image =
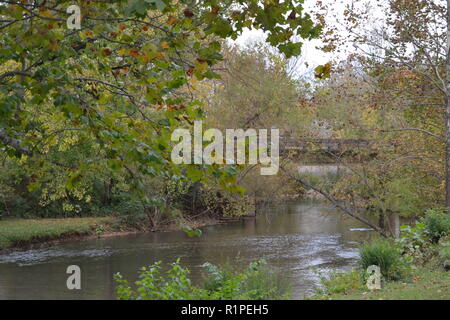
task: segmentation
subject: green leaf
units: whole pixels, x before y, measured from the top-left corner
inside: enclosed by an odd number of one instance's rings
[[[219,36],[223,38],[230,36],[233,31],[231,24],[226,20],[224,19],[217,19],[214,23],[211,29],[212,32]]]
[[[330,77],[332,68],[331,63],[328,63],[324,65],[321,65],[315,68],[315,77],[319,79],[326,79]]]
[[[297,43],[289,42],[286,44],[282,44],[278,46],[279,51],[285,54],[287,59],[288,59],[294,56],[298,56],[302,53],[301,52],[302,43]]]
[[[196,166],[192,165],[188,165],[186,170],[186,174],[189,179],[190,179],[194,182],[200,180],[203,176],[203,171],[196,168]]]
[[[192,229],[190,226],[184,225],[183,224],[182,229],[189,237],[200,237],[202,235],[202,231],[199,229]]]
[[[162,10],[166,7],[166,4],[161,0],[146,0],[144,1],[150,4],[159,10],[163,11]]]

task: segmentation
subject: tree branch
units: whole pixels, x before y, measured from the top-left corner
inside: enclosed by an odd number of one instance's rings
[[[310,184],[299,177],[296,177],[291,174],[282,166],[279,168],[291,178],[305,186],[311,189],[325,197],[329,201],[336,207],[341,210],[346,214],[356,219],[361,222],[370,227],[379,233],[384,237],[387,237],[386,232],[366,219],[354,213],[348,208],[343,205],[334,199],[327,193],[320,189]]]
[[[33,155],[31,151],[26,147],[22,147],[21,145],[21,141],[17,139],[10,137],[2,127],[0,127],[0,142],[1,142],[6,145],[11,147],[20,153],[28,156],[32,156]]]
[[[431,136],[435,138],[440,140],[445,141],[445,138],[442,136],[440,136],[426,130],[418,128],[403,128],[399,129],[383,130],[380,131],[383,132],[392,132],[411,131],[417,131]]]

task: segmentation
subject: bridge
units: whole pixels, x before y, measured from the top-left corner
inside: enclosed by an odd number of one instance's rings
[[[291,137],[280,137],[280,155],[292,158],[292,160],[297,159],[302,161],[302,165],[309,164],[329,164],[336,163],[337,159],[345,160],[346,163],[358,163],[367,161],[376,157],[377,153],[373,145],[373,141],[362,139],[331,139],[327,138],[323,139],[298,139]]]
[[[300,139],[292,137],[280,137],[280,152],[284,152],[292,150],[298,152],[302,153],[309,152],[313,152],[334,153],[332,154],[350,152],[354,151],[358,149],[371,149],[372,141],[368,140],[360,139]]]

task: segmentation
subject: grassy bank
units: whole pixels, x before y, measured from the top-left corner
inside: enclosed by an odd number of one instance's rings
[[[361,281],[359,273],[355,271],[335,276],[333,279],[326,282],[327,293],[323,293],[313,297],[310,299],[325,300],[450,300],[450,272],[446,272],[438,268],[433,264],[428,265],[414,270],[410,278],[406,281],[402,281],[388,282],[379,290],[370,291]]]
[[[124,223],[116,217],[111,216],[107,217],[68,218],[50,219],[22,219],[0,220],[0,251],[7,249],[10,250],[28,248],[34,245],[50,245],[61,240],[71,240],[87,238],[94,236],[110,236],[141,232],[162,232],[177,231],[187,227],[194,229],[209,225],[224,223],[224,221],[210,217],[200,217],[196,219],[187,220],[183,220],[183,225],[175,221],[169,221],[166,223],[162,223],[156,228],[150,230],[141,224],[137,225]]]
[[[419,220],[413,225],[405,225],[401,227],[400,239],[378,239],[372,242],[361,245],[359,249],[359,270],[353,270],[349,272],[333,274],[327,279],[322,280],[323,286],[312,299],[326,299],[337,300],[341,299],[360,300],[380,299],[391,300],[450,300],[450,216],[441,209],[428,210],[425,217]],[[366,284],[367,279],[373,280],[371,270],[374,266],[378,267],[379,276],[382,284],[380,289],[371,291]]]
[[[0,250],[13,247],[21,247],[29,245],[33,243],[39,243],[72,236],[95,235],[99,235],[112,230],[111,226],[114,222],[115,218],[111,217],[100,217],[98,218],[72,218],[50,219],[17,219],[0,221]]]

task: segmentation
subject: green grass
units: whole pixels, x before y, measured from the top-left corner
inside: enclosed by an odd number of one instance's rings
[[[320,293],[310,299],[328,300],[450,300],[450,272],[446,272],[430,265],[431,266],[422,267],[414,271],[410,280],[404,281],[388,282],[382,289],[374,291],[369,291],[366,286],[359,284],[358,280],[360,281],[358,272],[348,273],[335,278],[325,283],[327,293]]]
[[[19,246],[29,243],[57,239],[63,236],[87,234],[91,233],[94,234],[98,225],[109,225],[114,221],[112,217],[102,217],[100,218],[73,218],[51,219],[32,219],[8,220],[0,221],[0,249]]]
[[[331,274],[330,279],[323,279],[322,283],[325,289],[319,290],[319,295],[324,295],[329,294],[329,295],[342,293],[343,294],[347,294],[354,291],[366,288],[361,278],[360,273],[356,270],[352,270],[344,273],[337,273]]]

